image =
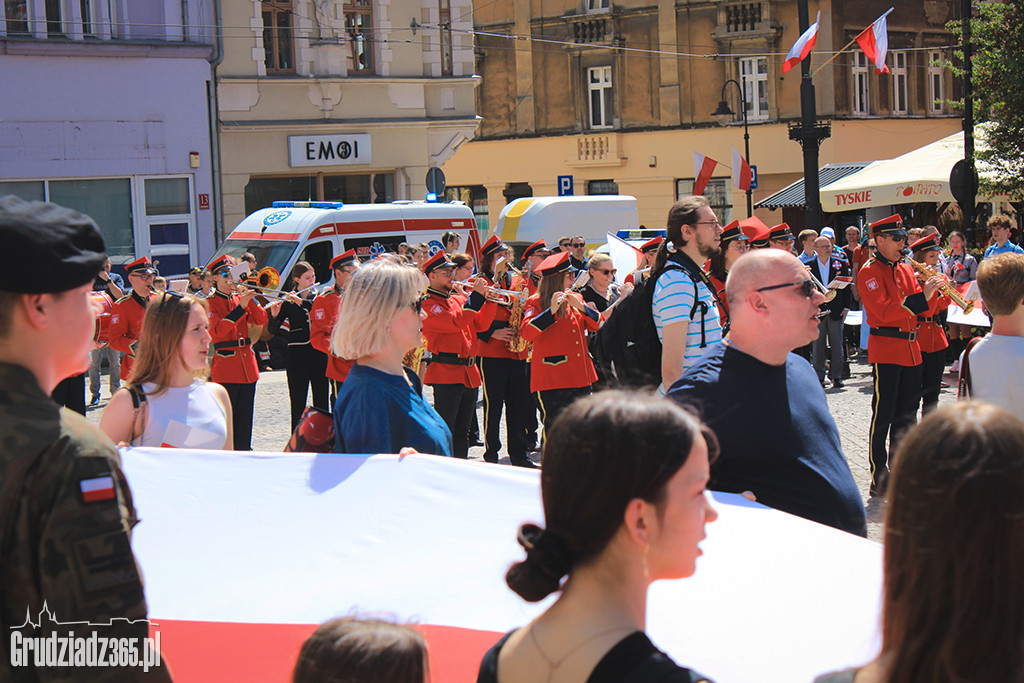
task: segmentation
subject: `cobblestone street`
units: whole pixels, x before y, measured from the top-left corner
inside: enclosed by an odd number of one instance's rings
[[[869,538],[880,541],[885,507],[884,501],[867,497],[870,480],[868,461],[868,432],[871,415],[872,378],[865,352],[851,362],[852,376],[842,389],[827,388],[826,394],[832,414],[838,425],[844,451],[865,503],[868,516]],[[253,450],[280,451],[289,438],[289,409],[285,371],[279,370],[262,373],[257,389],[254,421]],[[951,387],[941,390],[940,403],[955,400],[956,376],[947,374],[944,379]],[[89,412],[90,419],[97,423],[102,409],[109,399],[106,378],[104,378],[100,404]],[[470,459],[482,459],[484,448],[474,446],[470,451]],[[478,417],[482,426],[482,399],[478,404]],[[500,462],[508,465],[508,457],[503,450]],[[430,400],[430,387],[425,387]],[[505,443],[504,424],[501,431]],[[534,453],[534,460],[539,459],[539,454]]]

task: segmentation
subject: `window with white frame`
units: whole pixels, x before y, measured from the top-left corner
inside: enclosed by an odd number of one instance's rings
[[[613,106],[612,73],[611,66],[587,68],[588,103],[589,117],[589,127],[593,129],[613,128]]]
[[[47,33],[48,36],[64,36],[63,8],[61,0],[44,0],[44,5]]]
[[[4,10],[6,25],[6,31],[7,35],[18,34],[25,34],[29,33],[27,0],[4,0]]]
[[[943,67],[941,66],[943,59],[943,54],[940,50],[928,51],[928,64],[927,68],[928,80],[929,112],[933,114],[943,114],[945,101]]]
[[[767,57],[757,57],[755,58],[741,59],[739,63],[741,79],[743,85],[747,111],[748,120],[767,119],[769,115],[768,88]]]
[[[869,105],[869,60],[863,51],[858,50],[853,53],[852,79],[853,95],[852,114],[865,115],[870,114]]]
[[[291,0],[262,0],[263,36],[263,43],[265,54],[264,60],[267,73],[295,73],[294,58],[292,8]]]
[[[703,194],[714,211],[720,223],[724,225],[731,221],[733,217],[733,208],[731,200],[731,179],[725,178],[711,178],[708,183]],[[691,195],[693,191],[694,179],[677,179],[676,184],[676,200]]]
[[[608,10],[610,7],[610,0],[586,0],[587,11],[590,12]]]
[[[896,51],[888,53],[891,55],[891,76],[893,91],[893,113],[897,115],[905,115],[909,112],[908,97],[907,68],[907,53],[903,51]]]

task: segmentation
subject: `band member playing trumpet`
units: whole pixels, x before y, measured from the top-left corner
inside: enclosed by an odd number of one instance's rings
[[[543,424],[546,432],[561,412],[576,399],[591,393],[591,387],[597,380],[597,374],[588,351],[586,333],[598,331],[601,313],[585,304],[581,295],[570,290],[576,272],[570,268],[570,253],[563,252],[548,256],[540,266],[542,277],[539,292],[527,300],[521,328],[521,336],[534,344],[531,360],[531,391],[538,393]]]
[[[210,330],[214,352],[211,368],[211,380],[223,386],[227,392],[231,403],[232,413],[234,450],[243,451],[251,450],[251,443],[255,390],[259,375],[258,363],[250,344],[248,325],[267,325],[268,313],[254,298],[254,290],[235,282],[230,269],[236,264],[230,256],[224,255],[212,262],[208,268],[215,278],[216,289],[208,299]],[[279,301],[269,307],[272,315],[277,315],[281,302]]]
[[[902,261],[907,234],[899,213],[873,223],[869,227],[876,246],[876,253],[859,271],[857,286],[864,309],[865,319],[870,328],[868,359],[873,369],[874,390],[872,400],[872,418],[869,434],[869,460],[871,475],[870,496],[884,495],[887,484],[889,450],[895,447],[904,431],[914,424],[922,385],[921,348],[918,339],[918,315],[934,315],[938,308],[936,293],[941,283],[940,278],[934,277],[921,284],[910,266]]]
[[[939,319],[939,314],[951,305],[952,299],[940,293],[934,305],[929,308],[935,313],[928,312],[917,317],[919,324],[917,340],[921,348],[922,358],[922,417],[937,407],[945,363],[945,351],[949,345],[948,340]],[[938,272],[939,256],[941,252],[938,235],[933,233],[915,241],[910,247],[915,261],[926,265]],[[925,275],[917,274],[919,280],[925,279]]]
[[[468,295],[453,293],[453,274],[456,266],[442,249],[424,263],[423,271],[429,281],[423,306],[422,334],[426,340],[431,359],[424,376],[424,382],[433,387],[434,408],[448,426],[453,438],[453,457],[468,458],[468,436],[470,423],[475,412],[477,389],[481,383],[481,376],[472,352],[476,336],[477,320],[482,325],[489,325],[497,307],[495,303],[486,301],[484,293],[486,286],[482,279],[477,279]]]
[[[328,354],[326,375],[331,383],[331,400],[332,404],[340,386],[345,380],[354,362],[334,355],[331,351],[330,342],[335,324],[337,320],[345,289],[359,266],[359,261],[354,249],[349,249],[336,257],[330,262],[335,283],[332,289],[317,296],[314,300],[309,314],[310,326],[310,341],[313,348]]]
[[[148,257],[140,257],[125,266],[132,291],[115,302],[111,309],[109,337],[109,346],[115,350],[124,353],[120,368],[120,380],[127,381],[136,353],[146,307],[151,298],[156,270]]]
[[[476,325],[477,331],[476,354],[481,357],[482,382],[484,398],[485,461],[496,463],[501,446],[500,423],[503,405],[505,410],[509,458],[512,465],[530,468],[536,466],[527,456],[527,411],[532,409],[526,363],[527,351],[511,351],[507,343],[514,333],[509,323],[514,300],[503,296],[491,321],[479,317]],[[505,246],[496,235],[486,241],[481,250],[480,274],[489,287],[508,291],[521,289],[518,279],[512,277],[503,258]]]

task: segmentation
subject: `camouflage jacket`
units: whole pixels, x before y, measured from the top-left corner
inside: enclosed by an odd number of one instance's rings
[[[88,420],[55,404],[42,390],[34,376],[21,366],[0,362],[0,587],[0,681],[66,680],[135,680],[135,671],[107,667],[84,669],[69,667],[37,669],[32,666],[12,666],[12,628],[26,637],[62,636],[73,630],[76,637],[88,637],[94,629],[100,637],[139,638],[148,635],[147,610],[141,576],[130,547],[131,530],[137,521],[131,496],[114,444]],[[155,676],[145,676],[145,680],[169,680],[166,667],[160,666]],[[112,624],[97,628],[81,622]]]

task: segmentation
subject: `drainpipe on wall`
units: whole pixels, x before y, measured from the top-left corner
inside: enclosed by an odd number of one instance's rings
[[[221,0],[214,0],[215,25],[216,29],[216,54],[209,60],[211,67],[211,80],[207,82],[208,116],[210,135],[210,151],[213,188],[211,209],[214,217],[214,228],[215,248],[221,244],[224,238],[222,200],[221,165],[218,124],[219,118],[219,110],[217,98],[217,67],[224,59],[222,14]]]

